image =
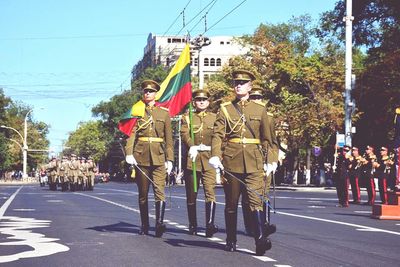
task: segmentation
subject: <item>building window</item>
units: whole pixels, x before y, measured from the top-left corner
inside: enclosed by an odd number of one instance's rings
[[[167,41],[169,43],[171,43],[171,38],[168,38]]]
[[[195,66],[198,66],[198,58],[195,58],[194,63]]]
[[[223,45],[224,45],[224,41],[221,41],[220,44]]]
[[[227,43],[226,41],[226,44],[230,44],[229,40]]]
[[[210,66],[215,66],[215,59],[213,58],[211,58],[210,62]]]
[[[216,66],[221,66],[221,60],[222,59],[218,58],[217,57]]]
[[[210,59],[206,58],[204,60],[204,66],[209,66],[209,60]]]
[[[170,59],[168,56],[166,59],[166,66],[169,67],[170,63]]]

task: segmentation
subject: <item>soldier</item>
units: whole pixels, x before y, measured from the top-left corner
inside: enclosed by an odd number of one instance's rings
[[[166,175],[171,173],[173,166],[172,162],[174,158],[173,152],[172,133],[170,114],[166,108],[155,106],[155,96],[160,87],[158,83],[152,80],[144,80],[141,85],[143,92],[143,101],[146,105],[144,117],[140,118],[137,122],[130,137],[127,141],[126,148],[126,162],[135,166],[136,176],[136,181],[139,191],[139,205],[142,225],[139,234],[144,235],[148,234],[149,225],[148,202],[148,193],[150,182],[153,184],[156,212],[156,226],[155,233],[156,237],[161,237],[166,229],[163,222],[165,210],[165,195],[164,191]]]
[[[233,73],[235,100],[221,104],[214,127],[211,156],[209,162],[214,168],[224,170],[227,181],[224,186],[226,204],[225,209],[225,220],[227,236],[225,251],[236,251],[237,212],[238,200],[241,193],[249,200],[253,223],[253,227],[257,255],[263,255],[265,251],[271,248],[271,243],[264,233],[265,216],[263,216],[263,208],[262,197],[264,185],[264,170],[269,174],[276,170],[278,157],[278,143],[275,134],[274,118],[267,112],[264,105],[248,101],[254,75],[250,71],[238,70]],[[226,139],[226,143],[222,151],[222,143]],[[247,186],[243,188],[242,182]],[[269,190],[269,184],[266,189]]]
[[[95,174],[97,171],[96,165],[93,161],[93,159],[90,155],[88,158],[87,166],[88,172],[88,190],[89,190],[93,191],[94,187],[94,182]]]
[[[216,177],[215,169],[209,166],[208,162],[211,152],[211,141],[216,114],[208,111],[209,101],[210,94],[206,91],[202,90],[198,90],[193,93],[195,113],[193,114],[192,123],[194,139],[191,138],[190,127],[190,121],[188,113],[184,118],[181,131],[183,141],[188,148],[187,168],[185,176],[185,183],[187,202],[187,207],[189,222],[189,234],[193,235],[197,234],[196,204],[197,194],[194,190],[192,163],[196,164],[197,188],[201,179],[204,188],[206,217],[206,237],[211,237],[218,231],[218,227],[214,224],[216,205],[215,193]]]
[[[250,92],[249,93],[249,99],[257,103],[264,103],[263,100],[263,96],[262,92],[263,92],[262,88],[254,86],[253,86]]]
[[[49,175],[49,189],[53,191],[56,191],[57,189],[57,177],[58,173],[57,170],[58,166],[57,165],[57,161],[56,157],[52,156],[51,161],[46,165],[46,169]]]
[[[87,189],[88,179],[88,168],[87,164],[86,159],[85,157],[81,157],[80,166],[79,171],[80,169],[80,178],[78,181],[80,180],[80,190],[84,190],[83,191]]]
[[[394,172],[393,170],[394,162],[394,155],[388,155],[388,148],[383,146],[380,150],[380,154],[381,154],[377,161],[375,165],[376,167],[376,177],[378,178],[378,182],[380,197],[383,205],[384,204],[388,204],[387,187],[388,181],[392,176]]]
[[[338,199],[339,205],[338,203],[337,207],[347,207],[349,206],[348,202],[349,202],[348,190],[349,180],[349,174],[348,172],[351,161],[349,153],[350,151],[350,147],[348,146],[344,146],[340,151],[338,155],[337,156],[337,166],[335,174],[335,180]]]
[[[363,205],[373,205],[375,201],[375,185],[374,181],[376,156],[375,157],[374,151],[374,147],[368,145],[365,151],[366,151],[361,160],[362,160],[361,176],[366,185],[366,187],[368,195],[368,201]]]
[[[352,192],[353,202],[355,204],[360,204],[361,197],[360,196],[360,190],[359,179],[360,175],[361,159],[361,154],[360,156],[358,147],[353,146],[352,149],[352,156],[350,160],[351,160],[349,167],[349,178]]]
[[[62,191],[64,191],[68,190],[68,177],[69,167],[68,158],[65,156],[63,156],[59,168],[59,174]]]
[[[77,159],[75,154],[71,154],[71,159],[69,162],[69,176],[70,190],[73,191],[77,190],[78,179],[79,173],[79,167],[80,163]]]

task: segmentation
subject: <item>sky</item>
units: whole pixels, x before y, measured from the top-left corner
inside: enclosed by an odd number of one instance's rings
[[[205,20],[201,19],[205,14],[208,30],[204,35],[208,36],[252,34],[260,23],[283,23],[293,17],[308,14],[317,22],[321,13],[333,9],[336,0],[181,0],[168,1],[156,0],[137,1],[129,0],[0,0],[0,86],[6,95],[14,101],[20,101],[31,107],[33,120],[42,121],[50,125],[49,135],[50,149],[56,153],[62,150],[63,144],[68,138],[69,133],[77,129],[79,122],[93,120],[91,109],[102,101],[108,101],[112,96],[130,88],[130,73],[132,68],[142,57],[147,38],[150,33],[161,35],[173,35],[189,33],[192,37],[205,32]]]

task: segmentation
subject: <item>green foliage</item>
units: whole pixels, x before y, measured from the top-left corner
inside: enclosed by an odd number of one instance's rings
[[[77,130],[71,133],[66,143],[66,146],[70,147],[71,152],[73,152],[78,155],[86,157],[91,156],[93,157],[95,161],[98,161],[106,156],[107,150],[107,143],[110,142],[110,135],[105,132],[101,126],[101,121],[90,121],[88,122],[81,122],[79,125]]]

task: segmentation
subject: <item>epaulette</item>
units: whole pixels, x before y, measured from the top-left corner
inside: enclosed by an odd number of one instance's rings
[[[274,116],[273,113],[267,112],[267,116],[268,115],[272,117]]]
[[[225,102],[221,104],[221,107],[224,107],[232,103],[230,100],[229,102]]]
[[[169,112],[169,109],[161,106],[159,107],[164,110]]]

